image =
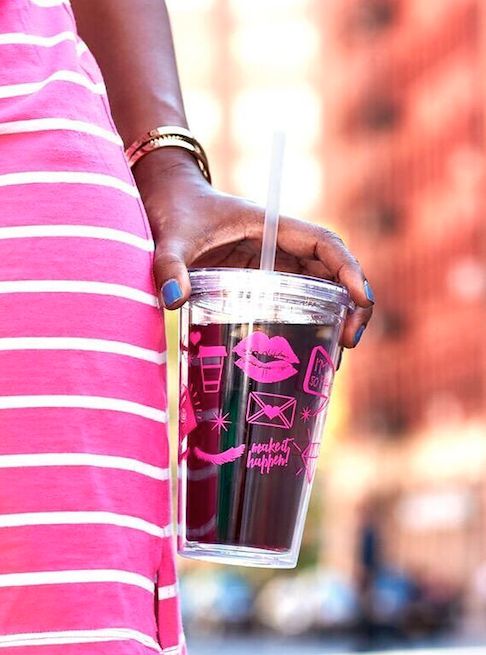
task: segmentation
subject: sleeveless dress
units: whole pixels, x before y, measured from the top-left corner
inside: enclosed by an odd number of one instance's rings
[[[152,271],[154,245],[143,206],[123,154],[122,144],[111,119],[104,83],[94,59],[76,33],[73,14],[67,0],[0,0],[0,653],[19,655],[146,655],[154,652],[175,655],[186,653],[180,620],[171,523],[171,489],[167,429],[164,332]]]

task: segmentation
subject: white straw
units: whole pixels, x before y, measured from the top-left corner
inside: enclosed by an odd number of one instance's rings
[[[261,256],[260,269],[270,271],[274,271],[279,217],[280,193],[282,176],[284,149],[285,151],[285,133],[282,131],[275,131],[273,136],[271,162],[265,216]]]

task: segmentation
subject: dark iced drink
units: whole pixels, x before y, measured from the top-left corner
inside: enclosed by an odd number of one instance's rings
[[[311,314],[312,322],[299,321],[303,308],[282,320],[223,321],[205,322],[205,312],[192,312],[182,332],[181,355],[180,468],[182,474],[179,505],[181,528],[179,551],[184,555],[259,566],[294,566],[299,549],[301,534],[316,465],[322,429],[328,404],[338,350],[339,321],[317,322],[318,314]]]

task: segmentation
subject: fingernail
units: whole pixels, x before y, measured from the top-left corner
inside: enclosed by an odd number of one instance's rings
[[[365,294],[368,300],[374,304],[375,302],[375,296],[373,291],[368,281],[366,279],[364,282],[364,286]]]
[[[337,364],[336,367],[336,371],[338,371],[341,365],[342,360],[343,356],[343,353],[344,349],[342,348],[341,347],[340,352],[338,358]]]
[[[355,347],[359,343],[362,336],[364,332],[366,327],[365,325],[361,325],[359,329],[357,331],[354,338],[354,343]]]
[[[162,287],[162,296],[165,307],[169,307],[182,298],[182,290],[177,280],[175,279],[169,279]]]

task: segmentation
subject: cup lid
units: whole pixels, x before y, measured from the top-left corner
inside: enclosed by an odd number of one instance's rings
[[[305,275],[274,271],[267,271],[259,269],[219,268],[209,268],[191,269],[189,272],[192,289],[192,296],[197,296],[201,294],[218,292],[228,289],[234,290],[238,289],[258,294],[283,292],[316,302],[335,303],[351,309],[355,306],[350,299],[349,292],[343,285],[323,279]]]

